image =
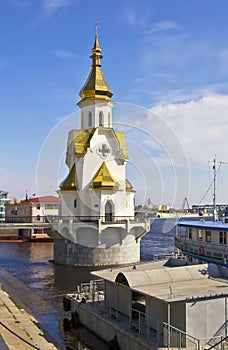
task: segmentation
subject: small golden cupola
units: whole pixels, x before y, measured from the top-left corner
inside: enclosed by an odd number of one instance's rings
[[[86,82],[82,88],[79,94],[82,100],[78,103],[79,107],[82,101],[89,100],[95,100],[95,99],[108,101],[112,98],[113,92],[105,80],[105,79],[101,70],[101,61],[102,57],[101,53],[102,51],[99,45],[98,38],[98,32],[97,28],[99,23],[96,23],[96,32],[94,45],[92,49],[92,53],[90,57],[92,60],[92,68],[90,73]]]

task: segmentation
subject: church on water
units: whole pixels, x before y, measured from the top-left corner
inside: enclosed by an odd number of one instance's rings
[[[78,105],[81,111],[81,130],[69,130],[66,155],[66,163],[69,169],[68,175],[62,182],[58,191],[59,197],[59,222],[53,222],[54,250],[54,262],[62,264],[89,265],[93,266],[112,265],[121,265],[140,261],[140,239],[151,229],[149,220],[137,219],[134,214],[134,198],[135,192],[132,185],[126,177],[126,165],[128,161],[128,155],[124,133],[115,131],[112,126],[112,109],[115,103],[111,100],[113,93],[103,75],[101,68],[101,50],[98,40],[97,32],[91,56],[92,66],[89,76],[81,90]]]

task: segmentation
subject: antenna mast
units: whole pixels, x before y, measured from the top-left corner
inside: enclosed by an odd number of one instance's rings
[[[213,182],[214,187],[213,196],[213,208],[215,211],[216,207],[216,156],[213,161],[213,169],[214,173]]]

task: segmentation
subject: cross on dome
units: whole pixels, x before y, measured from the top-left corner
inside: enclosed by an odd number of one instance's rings
[[[86,82],[82,88],[79,95],[83,99],[79,103],[83,100],[94,100],[96,99],[108,101],[112,98],[113,93],[111,89],[105,80],[101,68],[101,62],[102,57],[101,53],[102,51],[99,45],[98,38],[98,21],[96,21],[96,32],[94,45],[92,49],[92,53],[90,57],[92,61],[92,68]]]
[[[96,22],[96,36],[98,36],[98,24],[99,24],[97,20]]]

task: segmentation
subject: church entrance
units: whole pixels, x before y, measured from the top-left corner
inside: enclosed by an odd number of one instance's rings
[[[112,203],[111,201],[107,201],[106,205],[105,206],[105,221],[107,221],[112,222],[113,214],[113,208]]]

